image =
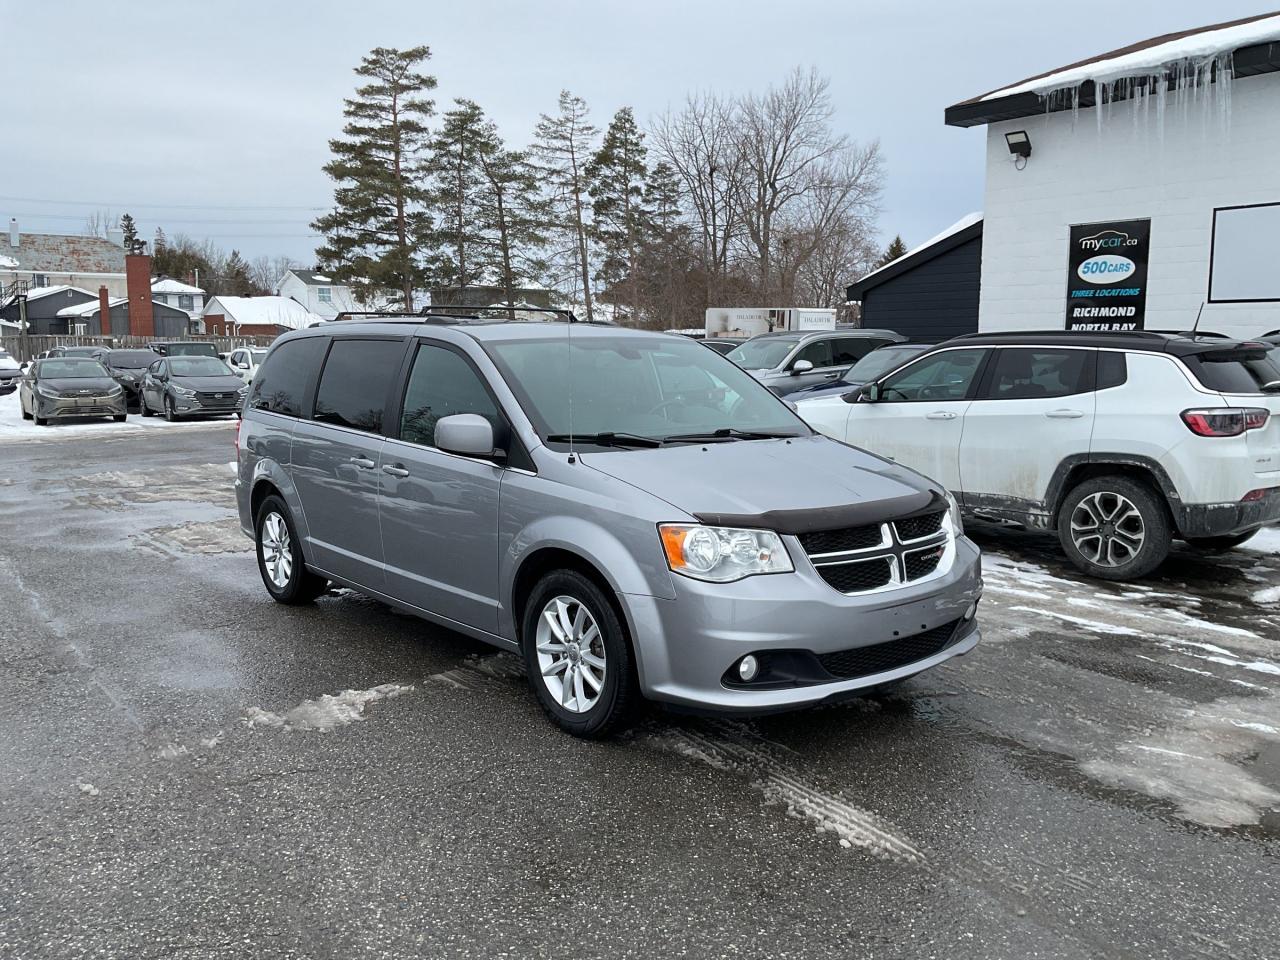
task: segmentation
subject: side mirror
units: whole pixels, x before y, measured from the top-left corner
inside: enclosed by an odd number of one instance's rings
[[[881,389],[879,384],[875,382],[864,384],[859,388],[844,396],[847,401],[850,396],[854,398],[852,402],[868,402],[873,403],[878,402],[881,398]]]
[[[456,414],[442,418],[436,423],[435,432],[436,447],[443,451],[460,455],[487,458],[494,457],[494,435],[492,425],[486,418],[476,414]]]
[[[791,375],[795,376],[801,374],[811,371],[813,369],[813,365],[811,361],[801,359],[796,361],[792,366],[791,371]]]

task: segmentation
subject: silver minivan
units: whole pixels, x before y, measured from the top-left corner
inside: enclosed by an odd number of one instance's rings
[[[427,317],[336,322],[281,337],[256,373],[239,429],[236,490],[242,527],[254,540],[265,589],[281,604],[305,603],[337,583],[522,656],[531,686],[550,718],[572,734],[594,738],[620,727],[641,697],[699,711],[752,714],[789,709],[881,689],[974,648],[980,637],[975,615],[982,586],[979,551],[962,531],[956,503],[941,486],[906,468],[817,434],[747,372],[692,339],[576,322],[489,322]]]

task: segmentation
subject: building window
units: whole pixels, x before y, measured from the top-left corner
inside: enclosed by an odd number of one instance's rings
[[[152,298],[155,302],[162,304],[167,304],[167,295],[162,293],[153,293]]]
[[[1214,210],[1210,261],[1208,301],[1213,302],[1280,302],[1280,274],[1275,270],[1274,239],[1280,232],[1280,202],[1219,208]]]
[[[331,288],[325,287],[318,287],[317,292],[318,298],[321,303],[331,304],[332,302]]]
[[[178,307],[183,310],[188,311],[193,310],[193,295],[181,294],[178,297]]]
[[[32,285],[37,288],[45,287],[49,286],[48,276],[44,274],[35,274],[33,277]]]

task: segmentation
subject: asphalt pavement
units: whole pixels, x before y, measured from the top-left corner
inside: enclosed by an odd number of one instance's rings
[[[890,698],[755,720],[700,720],[650,710],[627,735],[606,743],[578,743],[546,723],[514,658],[342,590],[297,610],[270,602],[232,510],[232,426],[188,424],[181,429],[0,444],[0,958],[640,957],[1264,958],[1280,953],[1280,554],[1259,549],[1209,558],[1181,550],[1157,577],[1135,586],[1082,581],[1039,535],[975,529],[986,554],[985,642],[970,655],[917,678]]]

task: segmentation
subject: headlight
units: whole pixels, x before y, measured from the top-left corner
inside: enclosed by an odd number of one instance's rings
[[[117,384],[107,391],[106,396],[111,397],[116,397],[123,394],[123,386]]]
[[[196,391],[180,386],[174,385],[173,388],[174,392],[181,396],[190,398],[196,396]]]
[[[50,399],[61,399],[61,394],[59,391],[49,388],[41,384],[36,384],[36,391],[41,395]]]
[[[714,582],[728,582],[759,574],[791,572],[794,568],[780,537],[772,531],[715,527],[696,524],[660,524],[659,531],[669,567],[673,571],[695,579]]]
[[[956,536],[962,535],[964,531],[960,508],[958,502],[954,496],[950,491],[945,491],[948,504],[951,522]]]

